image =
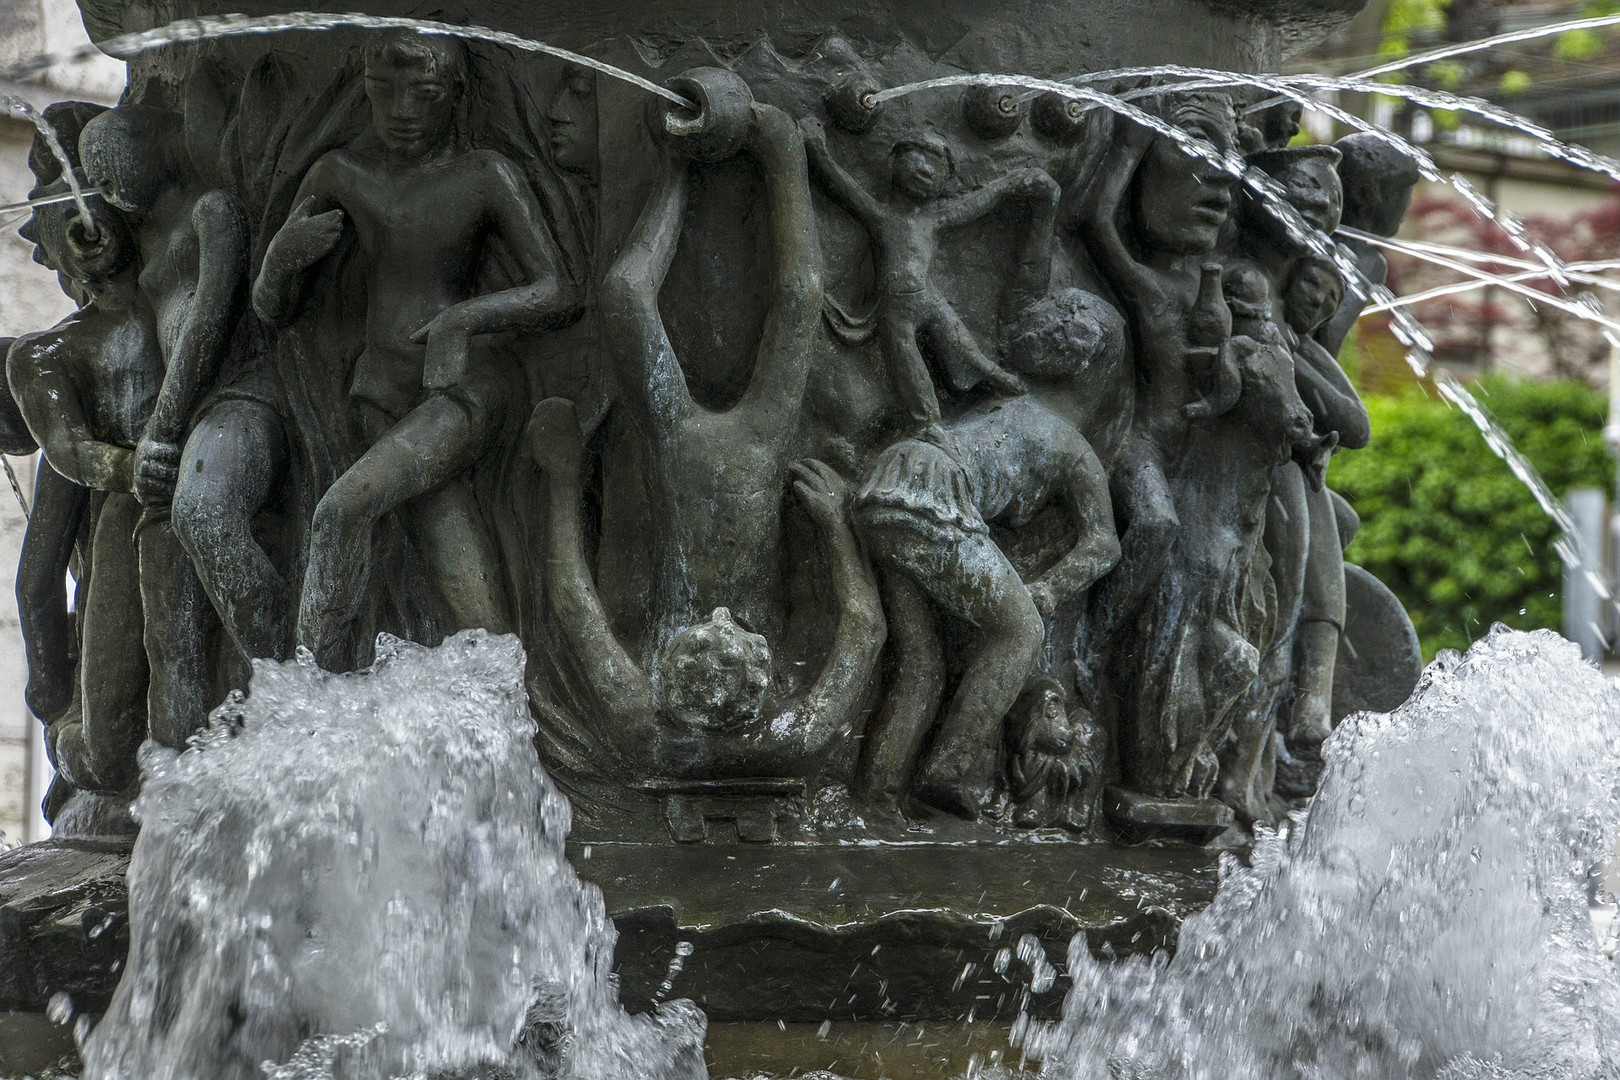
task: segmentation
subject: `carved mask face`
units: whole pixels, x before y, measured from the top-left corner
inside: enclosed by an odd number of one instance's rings
[[[563,170],[594,177],[597,167],[598,139],[598,117],[594,79],[588,72],[576,69],[566,75],[551,102],[546,115],[550,128],[549,144],[555,164]]]
[[[430,153],[447,144],[454,128],[460,87],[443,65],[409,56],[401,56],[391,49],[368,61],[365,78],[367,95],[372,107],[373,125],[376,134],[387,150],[417,158]]]
[[[737,623],[726,608],[717,608],[707,622],[687,628],[674,637],[659,663],[661,697],[672,719],[692,730],[723,731],[745,725],[761,716],[769,688],[772,657],[766,640]]]
[[[940,197],[953,171],[948,151],[941,145],[924,144],[919,142],[906,142],[896,146],[892,160],[892,181],[896,189],[908,197],[920,203]]]
[[[1200,255],[1214,251],[1232,209],[1237,178],[1207,162],[1188,155],[1161,136],[1151,144],[1138,171],[1136,181],[1138,219],[1145,241],[1152,247],[1177,254]],[[1237,126],[1231,103],[1219,98],[1192,98],[1176,108],[1170,122],[1210,144],[1220,153],[1229,154],[1236,144]]]
[[[134,247],[127,229],[116,213],[92,200],[93,230],[86,228],[73,203],[62,203],[38,209],[21,234],[38,244],[36,256],[71,282],[87,285],[96,285],[109,280],[130,263]]]

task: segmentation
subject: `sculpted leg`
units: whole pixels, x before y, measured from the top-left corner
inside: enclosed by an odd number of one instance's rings
[[[1303,592],[1303,604],[1296,639],[1294,660],[1298,693],[1294,705],[1289,742],[1303,746],[1316,746],[1331,733],[1333,680],[1340,635],[1345,617],[1345,587],[1343,554],[1332,495],[1325,489],[1309,493],[1309,546]]]
[[[909,417],[918,428],[939,423],[941,416],[938,396],[917,342],[917,323],[908,310],[897,310],[904,306],[902,301],[890,298],[885,300],[879,323],[880,345],[894,389]]]
[[[311,530],[308,560],[297,625],[297,640],[311,649],[318,659],[326,656],[358,613],[368,577],[374,528],[380,517],[446,483],[474,464],[480,446],[465,407],[443,395],[433,395],[378,437],[362,457],[339,478],[317,505]],[[368,425],[378,426],[379,413],[369,409]]]
[[[69,706],[72,696],[77,648],[75,618],[68,605],[66,575],[90,494],[89,490],[68,480],[41,461],[36,478],[32,508],[25,533],[17,573],[16,588],[19,616],[26,652],[29,677],[24,697],[32,714],[47,723]]]
[[[923,328],[940,363],[942,374],[953,392],[963,394],[983,382],[998,392],[1016,394],[1024,389],[1019,379],[1006,371],[986,356],[977,341],[949,302],[942,297],[932,297],[929,314]]]
[[[215,405],[198,424],[185,444],[171,515],[176,537],[193,561],[202,584],[237,647],[246,658],[285,659],[289,586],[255,539],[252,529],[253,518],[271,499],[285,468],[285,438],[279,417],[265,404],[235,399]]]
[[[890,643],[893,651],[892,674],[883,707],[865,733],[862,767],[862,785],[868,797],[884,809],[899,811],[909,786],[925,740],[942,700],[945,681],[944,659],[938,629],[926,596],[904,573],[885,573],[883,580]]]
[[[479,513],[470,484],[460,477],[421,497],[412,508],[413,529],[433,568],[438,586],[454,617],[457,628],[482,628],[494,633],[508,633],[512,626],[507,599],[507,590],[495,544]]]
[[[1157,451],[1145,439],[1132,438],[1120,449],[1109,485],[1121,531],[1119,562],[1092,589],[1083,667],[1093,676],[1125,627],[1133,620],[1148,593],[1163,573],[1181,526]]]
[[[143,636],[150,675],[147,715],[148,732],[153,739],[171,748],[183,749],[189,735],[203,725],[215,701],[209,700],[209,643],[216,639],[221,625],[187,553],[182,549],[167,516],[144,520],[141,525],[137,526],[141,603],[146,616]]]
[[[897,545],[897,561],[906,567],[916,583],[940,606],[979,631],[957,688],[919,774],[917,792],[920,799],[960,816],[975,818],[983,793],[973,790],[973,771],[994,745],[1001,722],[1018,697],[1038,659],[1044,640],[1044,622],[1017,572],[988,535],[967,533],[943,547],[937,538],[918,535]]]
[[[81,698],[82,724],[64,726],[57,739],[58,765],[77,786],[109,792],[124,790],[136,777],[135,751],[146,735],[147,665],[142,639],[142,603],[134,531],[141,510],[132,495],[109,494],[97,521],[92,547],[93,557],[84,591]]]

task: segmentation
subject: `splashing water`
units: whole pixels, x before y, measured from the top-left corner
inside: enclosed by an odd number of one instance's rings
[[[1032,1029],[1025,1046],[1053,1078],[1118,1076],[1157,1080],[1422,1080],[1473,1077],[1592,1078],[1620,1076],[1620,968],[1604,956],[1587,912],[1586,872],[1613,850],[1620,780],[1620,690],[1579,658],[1577,647],[1546,631],[1525,634],[1498,627],[1461,659],[1450,653],[1431,666],[1414,697],[1392,715],[1362,714],[1342,724],[1325,747],[1326,775],[1309,809],[1282,832],[1261,838],[1248,869],[1229,858],[1213,905],[1184,924],[1176,957],[1097,964],[1081,942],[1069,954],[1074,985],[1060,1023]]]
[[[687,1002],[672,1003],[654,1017],[631,1018],[618,1007],[609,973],[615,937],[597,889],[580,884],[563,855],[570,808],[538,766],[523,681],[524,657],[516,639],[469,630],[432,649],[382,637],[372,669],[337,677],[306,662],[257,662],[249,697],[233,696],[185,754],[146,745],[138,811],[142,825],[129,872],[131,933],[129,965],[107,1013],[82,1047],[89,1080],[246,1080],[266,1075],[284,1080],[310,1080],[337,1075],[464,1075],[456,1070],[498,1067],[513,1077],[703,1077],[701,1015]],[[332,1072],[341,1059],[362,1072]]]
[[[696,107],[682,95],[623,69],[588,56],[516,34],[486,27],[404,17],[378,16],[356,13],[293,12],[268,16],[233,14],[182,19],[148,30],[115,36],[65,53],[45,54],[0,70],[0,79],[24,79],[56,65],[81,61],[102,53],[126,61],[148,52],[180,44],[192,44],[224,38],[339,29],[409,29],[425,34],[450,36],[500,45],[522,52],[539,53],[583,66],[640,88],[685,108]]]
[[[0,110],[29,121],[40,134],[62,171],[62,177],[69,189],[69,195],[77,207],[80,220],[86,229],[94,231],[93,220],[87,202],[87,194],[75,173],[72,162],[65,150],[55,129],[33,105],[22,98],[11,95],[0,95]],[[36,200],[29,205],[42,205],[41,201]],[[9,206],[2,209],[13,209]]]

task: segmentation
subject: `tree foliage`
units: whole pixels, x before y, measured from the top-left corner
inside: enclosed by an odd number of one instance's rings
[[[1441,648],[1463,649],[1497,621],[1519,628],[1561,627],[1561,567],[1553,548],[1557,529],[1463,413],[1415,388],[1401,395],[1368,397],[1375,442],[1369,451],[1336,456],[1328,481],[1359,513],[1364,524],[1346,556],[1375,574],[1395,591],[1411,614],[1428,658]],[[1576,487],[1613,488],[1614,470],[1601,436],[1607,408],[1603,396],[1577,381],[1515,381],[1490,376],[1475,387],[1476,394],[1559,496]]]

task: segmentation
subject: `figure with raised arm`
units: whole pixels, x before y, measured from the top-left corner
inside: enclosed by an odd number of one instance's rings
[[[948,197],[944,192],[955,171],[951,148],[930,132],[896,142],[891,152],[892,199],[882,200],[870,193],[832,158],[819,120],[801,121],[814,172],[831,198],[855,217],[870,235],[877,264],[877,316],[880,345],[894,386],[911,421],[920,429],[940,422],[940,401],[918,340],[923,339],[941,367],[941,381],[956,394],[983,383],[1002,393],[1021,394],[1022,381],[988,358],[931,277],[942,231],[981,220],[1009,200],[1026,199],[1037,207],[1054,203],[1059,192],[1055,183],[1044,171],[1033,168],[1014,170],[977,189]],[[1030,226],[1031,236],[1051,229],[1037,208]]]
[[[309,271],[335,247],[345,229],[353,230],[366,288],[365,350],[356,362],[349,394],[363,453],[321,498],[314,515],[295,636],[325,662],[331,663],[364,598],[375,526],[383,516],[408,504],[407,528],[420,546],[457,625],[506,632],[513,623],[494,543],[465,475],[489,451],[508,392],[503,369],[475,337],[505,331],[538,332],[577,318],[580,301],[565,280],[538,201],[517,166],[496,152],[466,147],[456,124],[468,77],[465,48],[453,38],[384,31],[369,38],[364,51],[365,84],[374,120],[370,142],[324,154],[303,178],[291,216],[272,239],[253,289],[253,309],[271,326],[285,325],[297,315]],[[478,281],[489,244],[498,239],[513,256],[522,283],[501,291],[479,294]]]
[[[137,779],[135,750],[148,732],[148,663],[140,629],[145,624],[148,637],[171,632],[183,636],[195,631],[185,610],[144,609],[136,529],[143,512],[136,495],[137,450],[166,374],[156,324],[139,284],[136,239],[121,212],[97,200],[86,224],[70,203],[38,208],[23,232],[82,302],[80,310],[49,330],[22,336],[9,349],[6,374],[22,415],[45,457],[34,513],[57,518],[64,531],[32,555],[54,565],[76,536],[91,492],[104,492],[95,515],[89,565],[81,568],[79,704],[75,712],[58,687],[41,705],[55,767],[77,788],[107,793],[122,792]],[[161,684],[174,668],[152,668],[152,736],[174,747],[183,747],[189,718],[155,711],[177,699]],[[52,195],[67,188],[59,182],[37,192]],[[151,528],[138,541],[149,545]]]
[[[828,656],[805,694],[770,710],[774,660],[767,640],[739,624],[725,607],[717,607],[705,621],[684,628],[667,643],[652,671],[643,669],[618,640],[602,606],[584,548],[583,439],[572,403],[554,397],[538,403],[526,435],[546,482],[549,548],[545,563],[546,585],[562,636],[584,671],[587,689],[605,723],[608,740],[631,762],[643,762],[668,773],[696,767],[701,771],[740,753],[752,770],[792,769],[849,735],[884,643],[885,625],[875,580],[848,521],[849,485],[829,466],[809,459],[789,468],[794,495],[815,527],[829,570],[837,624]],[[718,742],[701,755],[659,754],[682,734],[704,734]]]
[[[1118,298],[1121,310],[1134,332],[1137,398],[1130,428],[1114,458],[1110,481],[1121,530],[1122,555],[1116,568],[1091,592],[1085,663],[1094,672],[1164,571],[1180,522],[1167,477],[1167,463],[1176,455],[1192,420],[1205,411],[1200,380],[1214,370],[1229,329],[1229,315],[1220,290],[1220,268],[1211,262],[1233,209],[1237,178],[1140,125],[1118,118],[1079,151],[1092,160],[1090,175],[1072,188],[1075,200],[1066,217]],[[1231,100],[1219,94],[1167,94],[1145,100],[1142,106],[1223,154],[1232,152],[1239,134]]]
[[[718,68],[689,71],[670,84],[702,106],[696,119],[669,112],[661,120],[674,152],[700,162],[739,152],[752,157],[762,169],[769,258],[769,304],[748,385],[730,408],[712,409],[694,399],[660,313],[659,297],[680,237],[687,206],[688,166],[679,160],[665,161],[642,213],[601,285],[598,302],[605,350],[618,372],[620,403],[643,436],[656,509],[664,530],[661,573],[675,583],[660,612],[666,634],[722,605],[735,612],[741,622],[770,635],[780,626],[781,503],[819,327],[823,297],[822,264],[802,140],[793,120],[777,108],[756,102],[741,78]]]

